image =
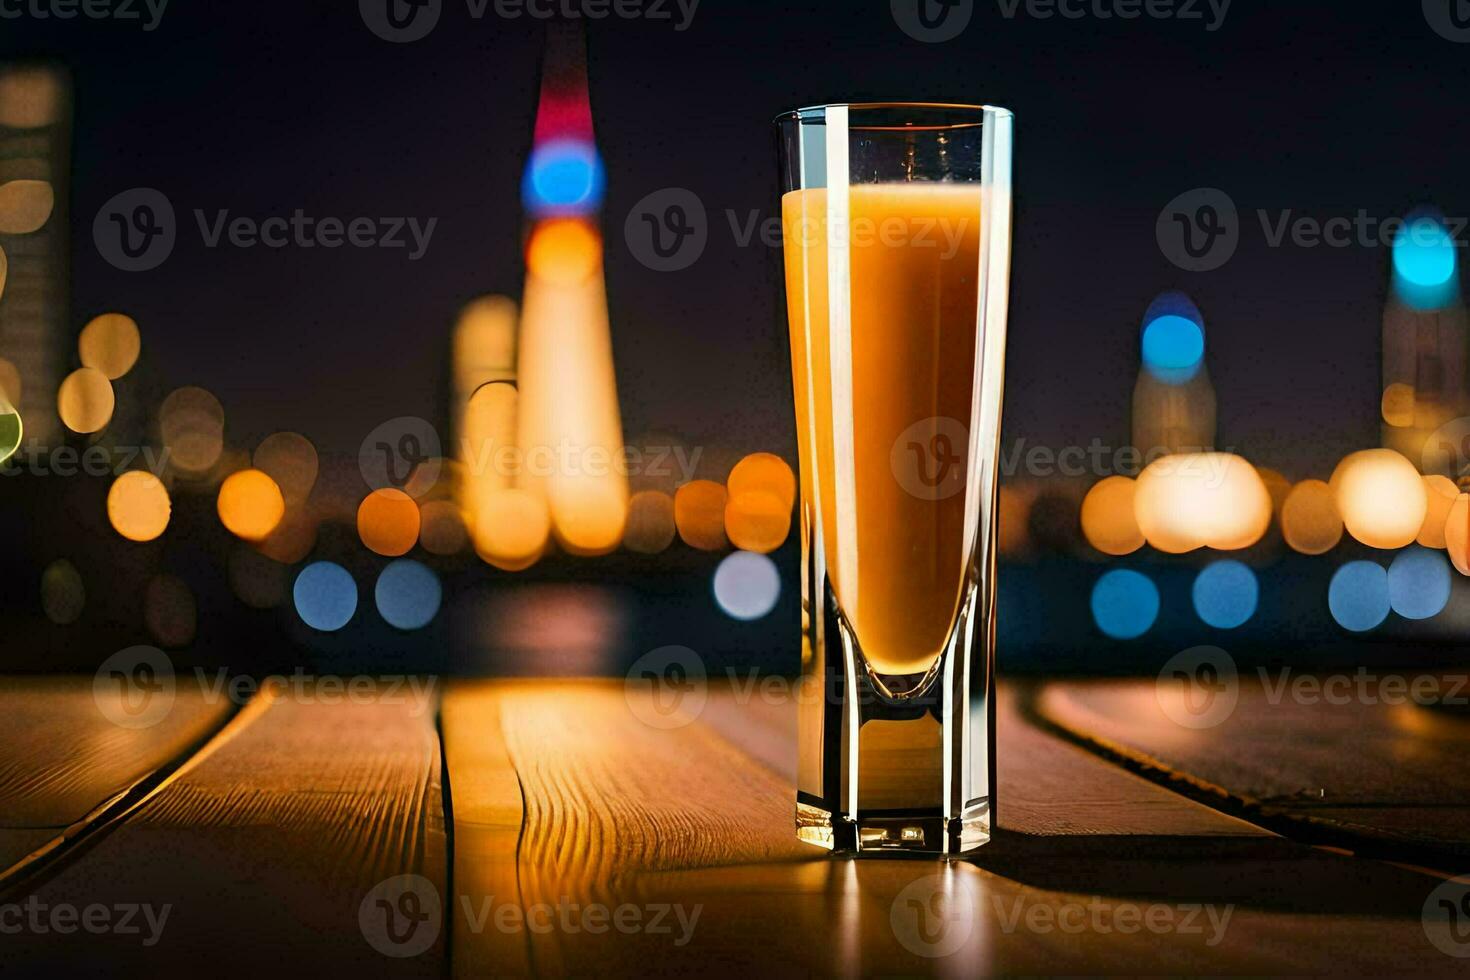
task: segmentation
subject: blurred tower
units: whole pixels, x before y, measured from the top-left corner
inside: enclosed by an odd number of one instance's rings
[[[1205,363],[1205,327],[1196,305],[1184,293],[1168,292],[1155,299],[1144,315],[1141,339],[1141,365],[1133,396],[1132,413],[1132,445],[1148,458],[1153,455],[1214,449],[1218,411],[1215,392]]]
[[[586,71],[586,43],[580,21],[548,23],[547,47],[533,149],[523,184],[523,199],[532,224],[526,247],[527,269],[518,352],[518,442],[525,463],[520,485],[546,500],[557,542],[573,554],[598,554],[613,550],[621,541],[626,517],[628,494],[603,268],[602,238],[597,220],[604,189],[603,167],[594,143]]]
[[[0,68],[0,202],[0,333],[0,360],[0,388],[18,385],[21,395],[5,392],[6,401],[16,402],[24,423],[26,440],[54,446],[62,436],[56,408],[57,388],[70,367],[76,332],[69,327],[69,217],[68,213],[71,123],[70,80],[61,68],[44,65],[9,65]],[[44,215],[43,223],[33,228],[34,220]]]
[[[1392,288],[1383,319],[1383,392],[1381,404],[1384,446],[1395,449],[1424,468],[1425,474],[1457,478],[1470,459],[1470,400],[1467,396],[1467,314],[1459,291],[1456,247],[1438,213],[1427,209],[1410,213],[1392,245]]]

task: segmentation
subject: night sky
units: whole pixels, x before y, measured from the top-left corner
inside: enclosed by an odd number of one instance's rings
[[[1324,476],[1336,458],[1377,441],[1380,329],[1389,257],[1384,247],[1271,247],[1256,213],[1389,218],[1431,201],[1450,215],[1470,214],[1465,93],[1470,92],[1470,47],[1437,35],[1419,4],[1234,3],[1217,31],[1204,20],[1039,19],[979,1],[963,34],[945,43],[921,43],[900,30],[886,0],[801,4],[704,0],[683,32],[669,19],[588,22],[592,108],[607,172],[606,267],[626,432],[671,431],[698,445],[794,454],[777,251],[736,242],[729,223],[777,213],[772,116],[797,104],[868,99],[991,102],[1016,112],[1016,215],[1006,438],[1053,446],[1126,440],[1140,316],[1157,292],[1185,289],[1205,312],[1222,444],[1293,477]],[[222,398],[232,443],[248,446],[275,429],[299,429],[327,452],[353,453],[368,430],[394,415],[444,416],[448,332],[458,307],[481,292],[519,293],[522,277],[519,181],[531,138],[543,36],[539,21],[471,17],[464,0],[447,0],[437,28],[420,42],[391,45],[368,31],[355,4],[173,2],[151,33],[135,22],[0,20],[0,58],[58,58],[75,76],[72,323],[115,308],[133,314],[144,330],[144,370],[159,390],[200,383]],[[237,215],[439,219],[425,256],[409,262],[405,249],[204,248],[193,209]],[[97,254],[90,219],[114,193],[141,185],[164,191],[180,216],[179,245],[153,272],[121,273]],[[662,274],[641,266],[622,239],[629,207],[653,190],[675,186],[694,190],[708,210],[709,247],[689,270]],[[1159,251],[1154,225],[1167,201],[1198,186],[1223,189],[1240,209],[1240,248],[1226,265],[1210,272],[1182,272]]]

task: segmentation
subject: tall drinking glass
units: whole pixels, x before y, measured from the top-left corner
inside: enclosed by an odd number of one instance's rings
[[[968,852],[989,841],[994,815],[995,506],[1008,294],[1011,209],[1012,113],[989,106],[881,103],[815,106],[779,116],[786,285],[799,446],[803,569],[803,681],[796,823],[800,839],[841,852],[914,851],[953,855]]]

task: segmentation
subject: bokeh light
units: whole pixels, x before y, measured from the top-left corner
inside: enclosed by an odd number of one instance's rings
[[[272,559],[246,544],[241,543],[232,548],[228,563],[228,576],[231,588],[237,597],[248,606],[255,609],[272,609],[280,605],[284,600],[289,582],[289,567]]]
[[[543,556],[549,541],[551,526],[550,512],[544,499],[527,491],[513,488],[487,493],[478,498],[472,533],[475,550],[482,560],[505,571],[520,571],[536,563]]]
[[[0,385],[0,465],[11,458],[19,448],[23,440],[24,430],[23,420],[16,406],[5,398],[3,385]]]
[[[725,549],[729,544],[724,525],[725,511],[728,500],[726,488],[722,484],[707,480],[693,480],[679,487],[674,498],[675,521],[679,535],[685,543],[697,549],[712,551]]]
[[[1136,485],[1134,480],[1125,476],[1113,476],[1104,479],[1090,489],[1083,501],[1081,509],[1081,525],[1084,536],[1094,549],[1106,555],[1117,556],[1127,555],[1143,547],[1146,539],[1139,527],[1134,509]]]
[[[315,548],[319,523],[317,516],[301,509],[293,509],[288,506],[286,513],[282,520],[266,538],[256,543],[258,551],[279,563],[292,565],[306,558]]]
[[[200,387],[186,386],[173,391],[164,400],[159,409],[159,423],[162,439],[169,453],[169,464],[185,474],[200,475],[212,469],[219,460],[223,451],[224,417],[223,407],[214,395]]]
[[[1426,515],[1417,538],[1418,544],[1431,549],[1444,549],[1446,545],[1446,527],[1451,511],[1460,492],[1452,479],[1439,475],[1424,476],[1427,501]]]
[[[1455,568],[1463,575],[1470,575],[1470,494],[1462,494],[1456,498],[1445,525],[1446,550]]]
[[[1181,316],[1165,315],[1154,320],[1145,327],[1142,342],[1142,355],[1144,364],[1158,376],[1165,379],[1187,379],[1202,361],[1204,353],[1204,333],[1196,323]]]
[[[1415,546],[1398,553],[1387,572],[1390,599],[1392,610],[1408,620],[1430,619],[1442,612],[1449,602],[1452,582],[1449,564],[1444,555],[1432,549]]]
[[[627,550],[642,554],[657,554],[666,550],[672,543],[676,533],[673,498],[668,494],[655,490],[645,490],[634,494],[630,499],[627,520],[625,525],[623,544]]]
[[[1414,425],[1416,394],[1415,388],[1407,384],[1397,382],[1389,385],[1385,388],[1381,401],[1381,413],[1383,420],[1387,425],[1395,427],[1410,427]]]
[[[339,630],[351,620],[357,608],[358,596],[356,584],[349,573],[341,566],[329,561],[319,561],[306,566],[297,577],[293,589],[293,597],[298,616],[311,628],[326,632]]]
[[[144,611],[145,625],[156,643],[165,648],[181,648],[193,643],[197,628],[197,606],[193,595],[187,584],[174,575],[160,574],[150,578],[145,590]]]
[[[1259,600],[1259,584],[1255,573],[1243,563],[1232,560],[1219,560],[1205,567],[1196,578],[1192,590],[1192,601],[1197,614],[1207,625],[1220,629],[1234,629],[1246,623],[1255,614]]]
[[[421,525],[418,505],[408,494],[395,488],[381,488],[368,494],[360,504],[357,514],[357,529],[363,544],[371,551],[389,557],[397,557],[410,551],[418,541]]]
[[[1329,608],[1333,617],[1341,627],[1354,632],[1366,632],[1379,626],[1387,617],[1391,609],[1388,573],[1383,567],[1371,561],[1354,561],[1343,565],[1334,575],[1329,586]]]
[[[421,525],[419,542],[428,553],[444,556],[459,554],[467,547],[469,536],[458,506],[452,500],[430,500],[420,506]]]
[[[74,371],[63,380],[58,390],[57,401],[58,413],[63,423],[74,432],[85,434],[96,432],[104,428],[111,419],[115,408],[115,396],[110,382],[105,375],[95,369],[83,367]]]
[[[790,505],[772,493],[761,491],[746,491],[729,494],[724,517],[726,536],[735,547],[747,551],[765,554],[775,550],[784,543],[790,532],[792,511]]]
[[[253,466],[275,481],[288,505],[297,506],[305,502],[315,484],[319,470],[319,458],[314,446],[305,436],[294,432],[278,432],[268,436],[257,446],[252,458]]]
[[[38,66],[13,66],[0,71],[0,125],[18,129],[32,129],[50,125],[59,119],[63,93],[61,77],[56,70]]]
[[[780,575],[774,563],[766,555],[737,551],[723,558],[714,574],[713,587],[715,599],[723,611],[734,619],[748,621],[759,619],[769,614],[776,604],[780,594]]]
[[[138,326],[131,317],[118,313],[107,313],[94,318],[83,329],[78,339],[78,349],[81,362],[84,366],[98,370],[110,380],[116,380],[126,375],[136,363],[142,347]]]
[[[437,614],[442,598],[442,589],[437,575],[425,565],[411,559],[399,559],[388,564],[379,575],[375,588],[375,602],[380,614],[390,625],[403,630],[416,630],[428,624]]]
[[[1329,484],[1320,480],[1305,480],[1292,488],[1282,508],[1281,523],[1283,536],[1290,547],[1301,554],[1321,555],[1335,548],[1342,539],[1344,526],[1337,508],[1335,496]]]
[[[1330,481],[1340,515],[1349,534],[1369,547],[1387,550],[1403,548],[1416,540],[1424,522],[1428,507],[1427,491],[1419,472],[1410,461],[1397,452],[1387,449],[1372,449],[1351,454],[1338,465]]]
[[[46,566],[41,577],[41,602],[44,613],[51,622],[57,625],[70,625],[80,618],[85,607],[86,590],[79,572],[71,562],[65,559],[57,559]]]
[[[1143,635],[1155,624],[1160,608],[1160,595],[1153,581],[1142,573],[1125,569],[1114,569],[1103,574],[1094,585],[1090,603],[1094,622],[1105,635],[1117,640],[1131,640]]]
[[[1272,500],[1266,486],[1250,463],[1238,456],[1225,453],[1194,453],[1165,456],[1153,462],[1140,474],[1135,492],[1135,514],[1139,527],[1150,545],[1166,553],[1178,554],[1205,547],[1221,550],[1244,550],[1259,541],[1269,527],[1272,515]]]
[[[151,541],[163,534],[171,518],[171,502],[169,494],[162,481],[153,473],[143,470],[134,470],[119,475],[112,484],[107,495],[106,506],[109,522],[116,532],[126,539],[137,542]]]
[[[785,460],[775,454],[759,452],[744,456],[731,470],[726,480],[727,490],[731,498],[749,492],[762,492],[771,494],[789,511],[795,505],[797,488],[795,475],[790,466]]]
[[[49,218],[54,206],[54,194],[52,186],[47,180],[19,179],[0,183],[0,234],[29,234],[41,228]]]
[[[527,246],[527,268],[532,275],[546,283],[557,285],[571,285],[584,282],[594,274],[602,263],[602,246],[600,236],[594,227],[581,219],[565,218],[543,222],[534,230]]]
[[[0,399],[12,406],[17,407],[21,404],[23,385],[23,380],[17,367],[10,361],[4,358],[0,358]]]
[[[1457,263],[1456,246],[1438,213],[1424,210],[1410,215],[1396,235],[1392,247],[1395,290],[1408,306],[1421,310],[1440,308],[1451,302],[1456,292],[1455,278]]]
[[[256,469],[245,469],[233,473],[222,482],[217,496],[217,512],[222,523],[230,532],[246,541],[260,541],[268,537],[280,523],[285,514],[285,502],[279,487],[266,473]]]
[[[526,170],[522,188],[523,202],[528,212],[534,215],[571,211],[584,213],[594,209],[601,203],[604,186],[603,167],[594,146],[588,141],[576,139],[556,139],[537,145],[533,150]]]

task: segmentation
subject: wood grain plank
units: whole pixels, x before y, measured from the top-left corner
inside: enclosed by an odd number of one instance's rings
[[[653,716],[617,682],[481,682],[463,690],[467,701],[494,702],[525,810],[518,874],[519,902],[569,914],[542,934],[524,930],[533,973],[671,976],[694,971],[782,976],[919,975],[972,976],[1001,972],[1262,972],[1447,969],[1453,965],[1426,940],[1419,915],[1436,879],[1420,873],[1305,848],[1170,793],[1026,723],[1009,692],[1002,699],[1002,832],[977,861],[950,864],[897,858],[837,860],[793,841],[792,780],[762,759],[785,757],[769,739],[787,727],[767,703],[749,710],[731,692],[712,689],[701,713]],[[646,927],[654,909],[665,907],[669,932],[594,930],[583,916],[589,904],[609,914],[626,905]],[[1162,933],[1139,925],[1171,921]],[[1214,909],[1219,929],[1212,929],[1204,907]]]
[[[424,910],[446,893],[446,859],[433,698],[420,690],[376,688],[352,698],[311,687],[268,685],[257,697],[265,700],[253,722],[161,789],[89,850],[26,897],[52,906],[141,905],[170,911],[158,943],[145,947],[138,935],[75,935],[65,938],[29,931],[6,940],[13,962],[74,971],[159,972],[189,969],[234,975],[362,970],[409,975],[435,974],[443,971],[442,912],[419,925],[436,939],[418,956],[399,959],[382,955],[369,942],[383,937],[387,917],[377,898],[406,913],[414,908],[376,890],[382,881],[414,874]]]
[[[1458,869],[1470,855],[1470,768],[1462,764],[1470,751],[1470,721],[1449,712],[1424,709],[1382,690],[1381,677],[1367,683],[1360,698],[1354,681],[1345,698],[1326,699],[1315,686],[1307,698],[1295,697],[1273,677],[1242,675],[1234,708],[1209,727],[1195,728],[1176,723],[1162,707],[1154,680],[1079,681],[1048,685],[1036,702],[1046,720],[1118,753],[1161,779],[1175,779],[1239,811],[1281,827],[1297,826],[1302,836],[1376,854]]]
[[[156,723],[139,729],[116,725],[102,712],[98,697],[117,703],[121,696],[107,691],[94,693],[92,676],[8,676],[0,679],[0,873],[50,841],[105,803],[121,795],[163,766],[177,759],[219,727],[234,709],[227,698],[210,698],[204,690],[185,685],[177,691],[169,711]]]

